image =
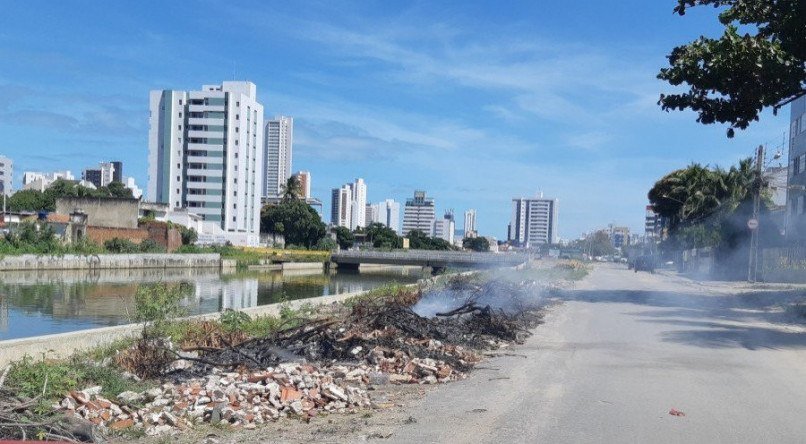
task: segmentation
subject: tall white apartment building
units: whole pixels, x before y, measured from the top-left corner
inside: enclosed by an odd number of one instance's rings
[[[332,190],[331,203],[331,222],[333,225],[346,227],[352,230],[367,226],[366,213],[367,201],[366,203],[367,189],[364,179],[358,178],[354,182]]]
[[[340,226],[349,228],[352,220],[352,188],[351,184],[346,184],[339,188],[332,189],[331,204],[331,224],[335,226]]]
[[[465,237],[473,237],[477,234],[476,221],[476,209],[469,209],[464,212],[464,223],[463,228]]]
[[[509,228],[508,239],[523,247],[530,248],[542,244],[556,244],[558,240],[557,225],[558,212],[556,199],[541,198],[517,198],[513,199],[512,219]]]
[[[220,85],[204,85],[200,91],[157,90],[150,92],[149,175],[147,194],[149,201],[168,204],[170,208],[185,208],[203,218],[206,233],[210,233],[210,239],[200,237],[200,243],[229,241],[237,245],[257,245],[259,239],[260,201],[263,188],[263,107],[257,100],[255,83],[239,81],[225,81]]]
[[[1,193],[7,196],[13,194],[13,161],[9,158],[4,156],[0,156],[0,193]]]
[[[375,204],[367,205],[367,225],[374,223],[380,223],[398,233],[400,232],[400,204],[392,199],[387,199],[382,202]]]
[[[435,204],[433,198],[428,198],[425,191],[415,191],[413,198],[407,200],[405,204],[402,231],[403,236],[407,236],[411,231],[416,230],[420,231],[429,236],[433,236],[433,231],[435,219]]]
[[[293,142],[293,118],[285,116],[277,116],[265,122],[265,130],[264,165],[263,169],[264,179],[264,187],[263,196],[271,198],[281,196],[282,190],[291,174]]]

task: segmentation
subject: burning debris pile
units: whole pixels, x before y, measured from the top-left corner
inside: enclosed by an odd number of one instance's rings
[[[100,399],[91,392],[69,394],[59,407],[102,427],[117,429],[132,427],[144,429],[147,434],[169,433],[201,423],[220,423],[248,427],[285,417],[309,419],[322,413],[351,411],[371,406],[367,388],[383,384],[433,384],[462,378],[481,358],[480,351],[522,341],[529,335],[529,329],[541,323],[540,287],[536,282],[478,281],[471,278],[453,278],[445,287],[428,291],[409,290],[392,296],[359,298],[344,305],[334,305],[320,312],[320,317],[268,336],[235,341],[231,337],[196,345],[184,343],[175,348],[168,340],[143,340],[119,356],[118,364],[144,378],[159,374],[164,383],[161,388],[144,393],[122,393],[116,401]],[[148,359],[152,369],[144,370],[138,355]]]

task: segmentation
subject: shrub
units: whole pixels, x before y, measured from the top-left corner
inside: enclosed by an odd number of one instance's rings
[[[104,247],[108,252],[113,253],[127,254],[130,253],[136,253],[140,251],[140,247],[136,244],[126,239],[117,238],[113,238],[104,242]]]
[[[167,250],[152,239],[145,239],[139,246],[139,251],[145,253],[161,253]]]

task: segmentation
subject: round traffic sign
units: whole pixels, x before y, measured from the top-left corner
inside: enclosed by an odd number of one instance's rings
[[[759,224],[759,222],[757,219],[753,218],[752,218],[748,220],[747,225],[750,230],[754,230],[758,228]]]

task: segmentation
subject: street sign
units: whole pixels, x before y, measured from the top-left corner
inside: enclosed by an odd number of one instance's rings
[[[750,230],[755,230],[757,229],[759,225],[759,221],[757,219],[753,218],[752,218],[748,220],[747,225]]]

